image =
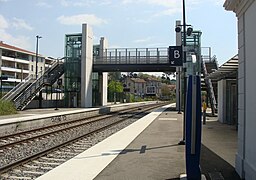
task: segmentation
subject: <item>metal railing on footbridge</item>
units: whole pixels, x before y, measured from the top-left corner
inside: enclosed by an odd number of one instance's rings
[[[168,53],[168,49],[167,47],[165,48],[115,48],[105,49],[103,52],[103,56],[94,56],[94,64],[169,64]]]

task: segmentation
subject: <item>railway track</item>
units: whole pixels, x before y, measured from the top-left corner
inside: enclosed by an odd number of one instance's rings
[[[17,132],[17,133],[0,136],[0,150],[6,148],[10,149],[12,145],[13,146],[17,145],[20,143],[26,142],[33,139],[43,137],[51,134],[55,132],[59,132],[66,129],[76,127],[83,125],[88,125],[95,122],[102,120],[105,120],[106,118],[110,118],[117,115],[116,114],[122,115],[120,114],[123,114],[128,113],[133,110],[138,109],[138,107],[134,107],[132,108],[113,113],[110,113],[106,115],[96,116],[84,119],[77,120],[73,121],[63,122],[54,122],[56,123],[45,127],[41,127],[39,128],[21,132]],[[144,108],[152,106],[150,105],[144,105]]]
[[[114,133],[127,126],[143,116],[148,112],[158,107],[163,106],[163,104],[148,105],[134,108],[118,112],[118,113],[69,122],[52,125],[51,126],[5,136],[0,137],[0,179],[34,179],[59,165],[90,147]]]

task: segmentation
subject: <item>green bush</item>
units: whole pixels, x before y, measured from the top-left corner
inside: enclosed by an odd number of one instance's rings
[[[16,109],[13,103],[12,102],[0,100],[0,115],[4,115],[15,114],[17,113]]]

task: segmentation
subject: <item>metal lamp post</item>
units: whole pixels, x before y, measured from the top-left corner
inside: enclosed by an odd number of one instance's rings
[[[187,46],[186,39],[187,35],[190,36],[192,34],[193,30],[193,28],[189,25],[186,24],[185,7],[185,0],[183,0],[183,25],[178,25],[175,29],[176,32],[180,32],[181,30],[182,29],[178,26],[181,26],[183,27],[183,63],[184,81],[184,94],[183,98],[184,102],[184,107],[183,124],[183,137],[181,141],[180,140],[179,145],[185,145],[185,132],[186,128],[185,124],[186,116],[186,104],[187,86],[187,57],[186,50],[187,52],[186,44]],[[186,27],[189,26],[189,27],[187,30]]]
[[[35,70],[36,76],[36,80],[38,77],[38,49],[39,43],[38,43],[40,38],[43,38],[41,36],[37,35],[36,38],[36,72]]]
[[[185,128],[186,111],[186,90],[187,86],[186,67],[185,67],[183,68],[184,76],[184,98],[183,96],[184,102],[184,107],[183,124],[183,137],[181,141],[180,140],[179,145],[185,145],[185,130],[186,126]],[[183,47],[184,47],[183,49],[184,53],[183,58],[183,62],[185,65],[186,66],[186,48],[185,50],[186,44],[186,24],[185,7],[185,0],[183,0]]]

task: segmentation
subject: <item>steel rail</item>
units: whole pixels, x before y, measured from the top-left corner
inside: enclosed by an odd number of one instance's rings
[[[143,111],[130,116],[123,118],[120,120],[107,125],[100,128],[84,134],[78,137],[73,138],[63,143],[56,145],[56,146],[45,149],[39,152],[23,158],[16,161],[12,163],[5,165],[2,167],[0,167],[0,175],[12,169],[28,162],[40,157],[49,153],[61,147],[65,146],[78,140],[87,136],[89,136],[96,133],[104,130],[122,122],[134,116],[144,112],[145,110]],[[150,106],[146,111],[157,108],[161,106],[163,106],[162,102],[161,104],[154,104],[157,106],[154,106],[150,105]],[[136,110],[138,108],[137,106]]]

